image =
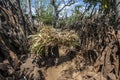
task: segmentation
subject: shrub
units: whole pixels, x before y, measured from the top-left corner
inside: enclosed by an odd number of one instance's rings
[[[34,53],[41,55],[42,51],[47,51],[48,47],[51,47],[49,46],[53,47],[57,45],[59,46],[61,45],[69,47],[74,47],[79,44],[79,38],[77,34],[74,30],[64,30],[62,31],[54,28],[50,26],[44,26],[40,31],[33,35],[30,35],[29,38],[30,46],[30,50],[33,54]],[[46,52],[45,55],[47,54]]]

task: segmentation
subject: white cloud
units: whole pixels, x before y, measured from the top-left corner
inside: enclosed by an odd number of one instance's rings
[[[75,10],[75,6],[79,5],[83,5],[79,10],[81,11],[79,12],[84,12],[85,10],[85,4],[83,2],[79,1],[80,2],[77,2],[74,4],[70,6],[67,6],[61,11],[59,16],[62,17],[66,15],[66,13],[68,17],[72,15],[72,11]],[[64,5],[65,4],[61,4],[59,7],[60,10]]]
[[[31,7],[32,15],[36,15],[36,11],[34,7]]]

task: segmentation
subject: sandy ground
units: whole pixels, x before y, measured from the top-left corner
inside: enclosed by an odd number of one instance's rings
[[[80,76],[80,72],[71,72],[72,70],[75,66],[73,60],[69,61],[68,61],[61,64],[57,66],[55,66],[48,68],[46,72],[47,74],[48,75],[44,78],[47,80],[82,80],[82,77]],[[70,70],[70,68],[71,68],[71,69]]]
[[[67,65],[61,65],[54,67],[56,66],[48,68],[47,73],[47,75],[46,80],[58,80],[58,78],[59,78],[61,73],[63,73],[61,72],[65,70],[69,67],[66,67],[69,65],[65,64]]]

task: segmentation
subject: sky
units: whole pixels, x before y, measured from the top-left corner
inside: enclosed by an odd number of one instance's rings
[[[61,16],[62,18],[63,13],[64,15],[66,11],[67,13],[67,15],[68,17],[72,15],[72,11],[73,11],[76,5],[83,5],[83,6],[80,10],[82,13],[85,9],[84,5],[85,7],[85,2],[84,4],[83,0],[77,0],[79,1],[74,4],[70,6],[65,7],[61,12],[60,18]],[[64,5],[63,3],[60,7],[64,6]]]
[[[72,10],[74,10],[75,6],[78,5],[83,5],[82,9],[81,7],[80,10],[82,12],[84,12],[85,8],[85,4],[86,5],[83,1],[84,0],[77,0],[79,1],[74,4],[70,6],[65,7],[62,11],[61,11],[59,16],[62,17],[66,15],[64,14],[67,14],[68,17],[72,15]],[[36,14],[35,5],[35,1],[37,0],[32,0],[31,5],[32,3],[31,7],[32,5],[31,10],[32,8],[32,14],[35,15]],[[59,7],[60,8],[61,8],[65,5],[63,4],[61,4]],[[49,3],[48,0],[44,0],[48,2],[46,3]],[[66,13],[66,12],[67,12],[68,13]]]
[[[83,1],[84,0],[78,0],[78,2],[73,5],[65,7],[61,12],[60,15],[61,16],[65,14],[66,11],[67,13],[67,14],[69,17],[72,13],[71,9],[72,10],[73,10],[76,4],[77,5],[83,5],[84,6],[85,4]],[[31,6],[32,12],[32,14],[35,15],[36,14],[35,5],[34,5],[36,0],[32,0],[31,4],[32,2],[32,8]],[[63,7],[64,5],[65,4],[61,4],[59,8]],[[84,7],[83,8],[83,9],[80,10],[83,11],[84,11]]]

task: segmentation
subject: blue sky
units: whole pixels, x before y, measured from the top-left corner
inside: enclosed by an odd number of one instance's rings
[[[60,14],[60,17],[64,16],[66,13],[68,17],[69,16],[72,14],[72,10],[74,10],[75,5],[83,5],[83,7],[79,10],[82,12],[84,12],[85,8],[85,4],[86,5],[83,1],[84,0],[78,0],[74,5],[68,6],[63,9]],[[35,15],[36,14],[35,5],[35,1],[37,0],[32,0],[32,14]],[[63,4],[62,4],[58,7],[60,8],[65,5]],[[48,2],[46,3],[49,3],[50,0],[48,1],[49,0],[45,0]],[[97,5],[97,7],[98,7],[98,6]]]
[[[78,0],[78,2],[77,2],[73,5],[65,7],[61,12],[61,17],[63,13],[64,14],[66,12],[67,12],[67,16],[71,16],[72,15],[72,11],[73,11],[76,5],[83,5],[83,6],[80,10],[82,13],[85,9],[85,2],[84,4],[83,0]],[[61,5],[61,6],[62,7],[64,4]]]
[[[82,1],[84,0],[78,0],[78,2],[73,5],[67,7],[63,9],[61,13],[59,14],[63,15],[65,12],[66,11],[68,16],[70,16],[72,12],[71,10],[73,10],[76,4],[77,5],[83,5],[84,6],[86,4]],[[35,15],[36,14],[35,7],[35,1],[37,0],[32,0],[32,14]],[[59,8],[60,8],[65,4],[61,4]],[[84,7],[83,8],[82,10],[84,10]]]

